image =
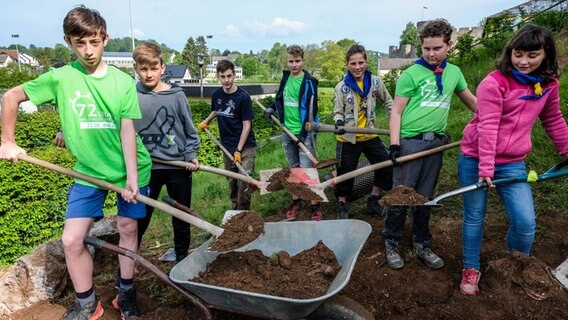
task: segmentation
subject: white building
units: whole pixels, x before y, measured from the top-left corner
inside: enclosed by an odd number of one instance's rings
[[[132,52],[104,52],[102,60],[106,63],[114,66],[120,68],[125,68],[129,70],[134,70],[134,60],[132,56]]]

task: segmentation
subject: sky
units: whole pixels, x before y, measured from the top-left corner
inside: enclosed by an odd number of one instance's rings
[[[277,42],[288,45],[295,44],[303,45],[320,44],[327,40],[335,41],[346,38],[353,39],[371,50],[387,52],[390,45],[398,45],[401,34],[407,23],[444,17],[455,27],[468,27],[479,26],[483,18],[526,2],[526,0],[363,0],[359,1],[319,0],[199,0],[81,0],[18,0],[14,1],[2,1],[2,18],[0,22],[0,48],[16,43],[28,47],[32,44],[38,47],[54,47],[58,42],[63,44],[62,21],[68,11],[79,4],[98,10],[106,20],[110,37],[119,38],[130,36],[133,29],[134,38],[144,40],[153,39],[181,52],[189,37],[212,35],[207,41],[208,48],[243,52],[269,50]]]

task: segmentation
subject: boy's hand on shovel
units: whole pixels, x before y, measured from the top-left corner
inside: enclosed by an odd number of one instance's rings
[[[241,159],[241,152],[237,150],[238,151],[235,151],[233,155],[234,160],[234,164],[235,163],[241,164],[242,160]]]
[[[139,193],[139,189],[137,183],[137,179],[133,180],[132,182],[130,178],[127,178],[126,184],[124,189],[121,191],[121,195],[123,199],[127,202],[132,203],[137,203],[136,198],[137,197]]]
[[[186,169],[190,171],[197,171],[199,168],[199,162],[197,158],[195,158],[188,162],[187,163]]]
[[[22,154],[25,155],[27,154],[25,150],[20,147],[14,142],[3,142],[0,146],[0,159],[4,159],[9,160],[15,163],[19,162],[18,161],[18,155]]]

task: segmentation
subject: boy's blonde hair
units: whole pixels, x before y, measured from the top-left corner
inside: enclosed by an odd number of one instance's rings
[[[108,36],[106,27],[106,23],[104,19],[97,10],[87,8],[83,5],[81,5],[68,12],[63,22],[63,31],[66,38],[75,37],[81,38],[86,36],[101,35],[104,39]]]
[[[136,47],[133,53],[133,58],[136,64],[141,66],[146,65],[152,66],[157,65],[163,65],[164,63],[162,52],[161,48],[157,45],[153,43],[147,42],[143,42]]]
[[[287,54],[289,54],[295,57],[301,57],[303,60],[304,56],[304,50],[298,45],[291,45],[291,46],[287,48]]]

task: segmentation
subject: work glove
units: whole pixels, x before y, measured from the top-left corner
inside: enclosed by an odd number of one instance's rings
[[[202,131],[205,131],[203,130],[208,129],[208,123],[204,121],[202,121],[202,122],[198,124],[198,128]]]
[[[342,135],[346,133],[345,129],[343,128],[339,129],[339,127],[343,127],[344,125],[344,121],[342,120],[337,120],[335,123],[335,134],[340,135]]]
[[[241,152],[237,150],[236,150],[233,155],[235,165],[236,163],[241,164],[242,160],[241,159]]]
[[[274,115],[274,109],[269,107],[270,108],[267,108],[264,112],[265,119],[266,118],[268,119],[272,116],[270,115]]]
[[[395,159],[399,157],[400,157],[400,149],[401,151],[400,145],[392,144],[394,145],[390,145],[389,150],[389,157],[392,162],[393,162],[393,166],[396,167],[401,166],[401,164]]]

